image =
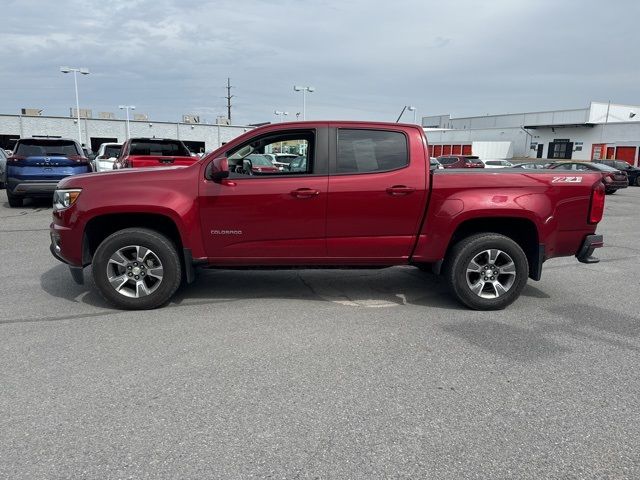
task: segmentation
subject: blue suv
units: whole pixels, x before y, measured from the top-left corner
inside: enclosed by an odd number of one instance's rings
[[[24,198],[34,197],[51,198],[58,182],[65,177],[73,175],[87,173],[92,171],[89,159],[84,156],[83,151],[79,144],[74,140],[48,137],[44,138],[33,137],[18,140],[15,145],[13,155],[7,159],[6,176],[6,185],[8,202],[11,207],[18,207],[22,206]]]

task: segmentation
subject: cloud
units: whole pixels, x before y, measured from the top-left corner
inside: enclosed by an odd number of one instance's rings
[[[51,114],[65,114],[74,99],[70,79],[57,71],[60,65],[88,66],[93,74],[80,80],[82,105],[97,111],[116,111],[119,103],[132,103],[156,120],[176,120],[184,113],[200,113],[210,120],[225,112],[226,77],[232,77],[235,121],[249,123],[271,120],[273,110],[300,111],[302,98],[292,90],[294,84],[314,85],[317,90],[308,96],[308,117],[394,120],[404,104],[418,105],[418,114],[452,113],[462,115],[584,106],[590,99],[604,99],[637,104],[635,85],[640,66],[630,60],[634,54],[627,33],[635,31],[640,7],[632,0],[611,1],[605,8],[596,1],[534,2],[452,0],[448,2],[401,0],[395,2],[286,0],[157,0],[98,1],[60,0],[56,2],[11,1],[4,8],[0,60],[5,67],[0,74],[0,103],[5,114],[23,107],[39,107]],[[603,34],[601,25],[616,25]]]

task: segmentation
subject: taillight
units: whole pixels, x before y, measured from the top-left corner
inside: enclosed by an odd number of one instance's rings
[[[14,155],[7,158],[7,160],[8,163],[17,163],[23,160],[25,160],[26,157],[17,155]]]
[[[596,224],[602,220],[604,210],[605,200],[605,189],[604,185],[599,181],[594,187],[592,191],[589,212],[589,224]]]
[[[88,163],[88,159],[86,157],[78,155],[71,155],[67,157],[70,159],[68,160],[76,161],[74,162],[81,163]]]

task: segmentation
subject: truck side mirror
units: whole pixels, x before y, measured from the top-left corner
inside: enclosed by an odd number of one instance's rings
[[[229,169],[228,160],[225,156],[216,158],[207,165],[205,172],[205,178],[212,181],[216,182],[220,181],[229,176]]]

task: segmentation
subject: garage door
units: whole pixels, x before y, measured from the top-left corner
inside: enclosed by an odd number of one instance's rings
[[[615,149],[614,147],[607,147],[606,154],[606,159],[614,159]]]
[[[636,150],[636,146],[620,146],[616,148],[616,153],[615,158],[619,160],[623,160],[632,165],[634,165]]]

